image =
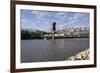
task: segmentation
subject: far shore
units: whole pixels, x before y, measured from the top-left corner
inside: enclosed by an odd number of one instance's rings
[[[53,40],[56,39],[69,39],[80,38],[90,38],[88,37],[55,37]],[[43,38],[35,38],[33,39],[20,39],[23,40],[32,40],[41,39],[45,39]],[[52,38],[50,37],[51,38],[46,38],[46,40],[51,39],[52,40]]]

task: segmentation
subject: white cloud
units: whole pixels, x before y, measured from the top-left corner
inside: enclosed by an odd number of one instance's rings
[[[67,19],[72,20],[74,20],[79,18],[87,14],[81,13],[75,13],[75,14]]]
[[[74,23],[78,20],[76,19],[74,20],[70,20],[69,22],[59,26],[59,28],[64,28],[66,26],[70,26],[68,25],[72,26],[70,25]]]
[[[85,16],[87,14],[83,13],[74,13],[76,14],[71,15],[73,16],[67,17],[68,21],[69,22],[59,26],[59,28],[64,28],[65,26],[69,26],[70,25],[71,27],[71,24],[75,23],[79,18]],[[73,26],[73,25],[72,24],[72,26]]]
[[[63,21],[67,19],[68,15],[68,13],[66,12],[56,12],[54,16],[54,19],[60,19],[58,20]]]
[[[52,17],[54,13],[54,12],[42,11],[32,11],[31,13],[35,15],[36,15],[37,20],[39,17],[39,19],[44,17],[45,16]]]
[[[85,13],[78,13],[64,12],[58,12],[50,11],[52,12],[48,11],[39,11],[35,10],[37,11],[30,11],[31,14],[29,15],[31,15],[29,19],[26,17],[25,16],[23,20],[22,18],[22,21],[23,25],[26,25],[22,27],[26,27],[26,26],[31,28],[31,27],[36,29],[45,30],[50,30],[51,29],[51,25],[53,21],[56,21],[58,26],[56,27],[59,28],[63,28],[67,26],[73,26],[78,20],[79,19],[85,15],[87,14]]]

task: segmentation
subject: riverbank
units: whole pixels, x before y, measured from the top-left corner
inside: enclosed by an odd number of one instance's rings
[[[81,38],[90,38],[88,37],[54,37],[54,39],[68,39]],[[28,39],[20,39],[23,40],[40,40],[38,39],[42,40],[41,39],[45,40],[43,39],[50,40],[53,38],[51,37],[48,38],[40,38]]]
[[[54,37],[54,39],[68,39],[79,38],[90,38],[88,37]],[[52,37],[47,37],[49,38],[45,38],[48,39],[52,39]]]
[[[75,55],[68,58],[68,61],[81,60],[89,60],[90,56],[90,50],[88,49],[85,50]]]

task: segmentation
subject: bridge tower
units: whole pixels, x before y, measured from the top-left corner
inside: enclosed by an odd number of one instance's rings
[[[52,39],[54,39],[56,31],[56,22],[53,22],[52,25]]]

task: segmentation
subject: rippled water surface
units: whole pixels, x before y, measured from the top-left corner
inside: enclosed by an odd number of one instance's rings
[[[21,62],[40,62],[55,61],[62,61],[69,58],[69,57],[78,53],[81,52],[81,51],[86,49],[89,48],[89,38],[71,38],[69,39],[63,39],[47,40],[42,40],[44,39],[38,40],[21,40]]]

